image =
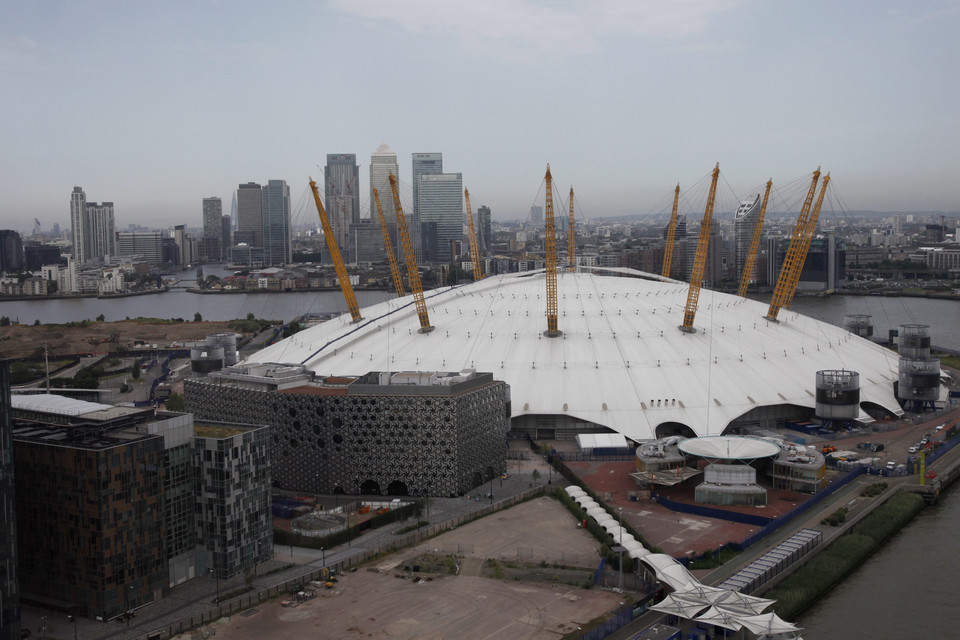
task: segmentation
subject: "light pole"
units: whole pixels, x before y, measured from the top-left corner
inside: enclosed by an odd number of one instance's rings
[[[322,559],[322,565],[325,569],[326,566],[325,557],[325,548],[323,547],[321,547]]]
[[[42,628],[41,626],[43,637],[45,640],[46,638],[46,616],[41,616],[42,624]]]
[[[491,467],[490,471],[489,488],[489,500],[491,505],[492,505],[493,497],[492,489],[493,471]]]
[[[214,567],[208,567],[208,573],[216,578],[216,596],[215,603],[219,604],[219,575],[217,571],[216,571]]]
[[[623,589],[623,576],[622,559],[623,555],[622,538],[623,529],[622,524],[622,507],[618,507],[619,515],[619,564],[619,592],[622,593]]]
[[[76,617],[73,615],[69,615],[68,620],[73,623],[74,627],[74,640],[77,640],[77,624]]]

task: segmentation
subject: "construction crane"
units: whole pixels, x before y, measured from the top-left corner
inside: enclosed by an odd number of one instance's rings
[[[480,263],[480,259],[476,231],[472,214],[468,190],[464,188],[464,193],[466,208],[469,236],[472,264],[473,262],[473,271],[474,281],[478,281],[483,277]]]
[[[810,186],[792,235],[788,249],[766,317],[768,320],[777,321],[779,310],[783,307],[788,306],[798,282],[806,256],[806,250],[802,249],[810,221],[810,211],[820,174],[820,167],[813,173]],[[811,236],[816,225],[816,221],[809,230]]]
[[[310,185],[314,198],[329,252],[335,267],[336,273],[353,321],[358,322],[363,319],[360,313],[351,283],[335,239],[334,233],[319,195],[316,183],[310,178]]]
[[[675,189],[675,193],[671,217],[668,226],[666,243],[664,253],[664,258],[662,268],[662,275],[668,278],[670,277],[675,239],[675,234],[678,217],[678,208],[680,187],[678,183]]]
[[[708,250],[717,183],[720,171],[718,162],[712,174],[712,181],[701,226],[692,274],[690,280],[687,299],[684,312],[684,319],[680,329],[691,334],[695,331],[693,324],[697,310],[699,294],[703,280]],[[679,193],[679,184],[676,192]]]
[[[397,293],[398,297],[403,297],[405,292],[398,265],[391,241],[388,227],[379,197],[378,190],[374,188],[373,193],[376,204],[380,226],[382,231],[385,249],[392,277]]]
[[[797,270],[796,277],[790,289],[784,306],[789,308],[794,297],[805,260],[815,232],[827,187],[830,181],[830,175],[828,171],[821,184],[821,191],[813,208],[801,248],[802,253],[799,259],[800,269]]]
[[[427,333],[434,330],[430,323],[415,256],[402,209],[396,177],[391,173],[389,177],[395,206],[397,226],[399,232],[410,284],[414,297],[417,312],[421,326],[420,333]]]
[[[576,265],[575,256],[575,225],[574,202],[574,191],[571,185],[569,196],[569,205],[568,228],[567,236],[568,248],[568,263],[574,270]]]
[[[547,314],[547,329],[543,334],[548,337],[556,337],[562,334],[558,329],[557,292],[557,260],[552,191],[552,177],[548,163],[545,178],[545,211],[546,227],[545,231],[546,237],[546,292]]]
[[[754,267],[757,252],[762,233],[762,229],[769,196],[772,185],[772,177],[766,185],[765,192],[758,215],[749,249],[744,265],[738,292],[738,297],[745,297]]]

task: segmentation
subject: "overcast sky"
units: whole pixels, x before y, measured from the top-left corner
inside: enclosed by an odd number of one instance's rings
[[[780,185],[810,174],[818,165],[831,172],[838,202],[848,210],[960,211],[960,3],[954,1],[568,0],[370,0],[131,2],[38,0],[0,3],[0,141],[0,226],[28,230],[36,216],[45,228],[69,225],[69,197],[74,184],[84,187],[89,201],[114,201],[118,229],[133,223],[149,225],[200,224],[202,197],[221,196],[227,213],[238,182],[286,179],[296,207],[311,175],[321,183],[327,153],[357,153],[365,204],[370,154],[384,141],[398,153],[403,190],[409,193],[411,153],[441,151],[447,172],[461,172],[474,207],[487,203],[498,220],[524,217],[532,203],[542,204],[543,172],[548,161],[560,194],[575,186],[578,215],[589,217],[658,212],[668,205],[675,184],[694,185],[720,163],[726,208],[771,177]]]

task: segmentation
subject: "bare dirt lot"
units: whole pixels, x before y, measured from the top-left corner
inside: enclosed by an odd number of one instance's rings
[[[586,567],[597,563],[597,542],[586,532],[576,527],[576,522],[562,505],[550,498],[539,498],[448,532],[417,547],[381,559],[376,565],[344,574],[332,589],[319,589],[318,596],[294,607],[283,607],[279,601],[271,601],[251,616],[234,616],[215,625],[218,640],[251,640],[266,637],[362,638],[555,639],[617,607],[622,598],[618,594],[593,588],[587,589],[558,582],[536,582],[478,577],[487,558],[507,558],[525,553],[541,562],[575,558]],[[429,552],[455,554],[461,575],[414,573],[403,568]]]
[[[51,354],[62,355],[108,351],[119,346],[132,347],[137,340],[149,344],[157,344],[166,347],[172,342],[202,340],[209,334],[228,331],[227,322],[140,322],[131,320],[114,322],[92,322],[86,327],[60,325],[12,325],[0,328],[0,357],[13,359],[38,355],[38,351],[46,344]]]

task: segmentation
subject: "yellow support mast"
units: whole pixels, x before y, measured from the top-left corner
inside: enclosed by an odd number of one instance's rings
[[[552,177],[548,163],[545,178],[546,184],[545,207],[546,230],[545,228],[546,242],[546,292],[547,314],[547,329],[543,334],[548,337],[556,337],[562,334],[558,329],[557,290],[557,260],[553,205],[552,190]]]
[[[408,230],[402,209],[396,177],[391,172],[389,179],[394,200],[398,230],[400,237],[411,288],[413,292],[417,312],[421,326],[420,333],[428,333],[434,329],[430,324],[417,264]]]
[[[675,193],[671,217],[668,226],[662,269],[662,276],[669,278],[671,272],[676,229],[678,217],[678,208],[680,187],[678,183],[675,189]]]
[[[801,250],[809,221],[810,210],[820,175],[820,167],[813,174],[808,192],[793,232],[786,256],[781,271],[766,317],[768,320],[777,321],[779,310],[783,307],[788,305],[793,294],[792,290],[796,288],[806,255],[805,250],[801,256]]]
[[[789,290],[789,294],[786,299],[785,307],[789,308],[794,297],[801,272],[815,232],[827,187],[830,181],[830,174],[828,173],[824,178],[821,184],[821,190],[817,200],[813,208],[801,248],[802,254],[800,261],[801,268],[796,275],[796,280],[793,285]]]
[[[374,188],[373,193],[377,209],[379,221],[383,236],[385,250],[388,260],[392,277],[398,297],[403,297],[405,292],[396,257],[393,249],[388,227],[379,196],[378,190]]]
[[[576,266],[575,255],[576,242],[575,241],[575,228],[574,191],[571,185],[569,196],[569,204],[568,227],[567,237],[568,249],[568,264],[574,271]]]
[[[718,162],[712,174],[712,180],[704,215],[701,225],[694,265],[689,285],[688,296],[685,307],[683,323],[680,327],[682,331],[691,333],[695,331],[693,324],[697,310],[699,294],[702,284],[708,251],[717,184],[720,171]]]
[[[318,192],[316,183],[310,178],[310,184],[330,255],[335,267],[337,276],[353,321],[358,322],[363,319],[360,313],[351,283],[334,236],[333,231]]]
[[[769,196],[772,185],[772,177],[766,185],[766,188],[764,196],[755,226],[749,250],[745,261],[737,296],[741,297],[745,297],[753,270],[761,236],[763,224]]]
[[[469,236],[472,264],[473,262],[473,271],[474,281],[478,281],[483,278],[480,262],[480,258],[477,240],[476,230],[474,224],[468,190],[464,188],[464,193],[466,208]]]

